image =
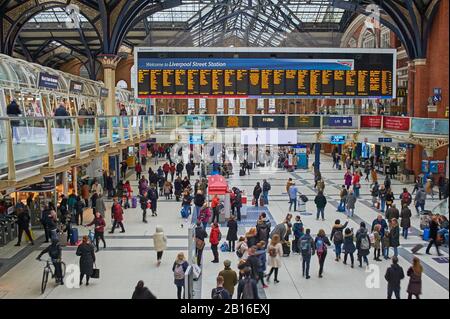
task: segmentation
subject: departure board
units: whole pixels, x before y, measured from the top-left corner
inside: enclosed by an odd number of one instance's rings
[[[136,78],[137,98],[204,98],[208,97],[223,98],[321,98],[363,97],[368,98],[394,98],[396,94],[396,51],[392,49],[351,49],[329,48],[312,49],[294,48],[284,49],[272,48],[268,50],[233,48],[137,48],[136,56],[137,74]]]

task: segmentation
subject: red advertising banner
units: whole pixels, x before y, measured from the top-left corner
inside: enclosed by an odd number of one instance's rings
[[[381,128],[381,116],[361,116],[361,128]]]
[[[409,129],[409,125],[410,123],[409,118],[401,117],[395,117],[385,116],[383,120],[384,128],[385,129],[389,130],[408,131]]]

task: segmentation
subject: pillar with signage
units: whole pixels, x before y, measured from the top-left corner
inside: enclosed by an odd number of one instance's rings
[[[320,170],[320,156],[321,144],[319,143],[315,143],[315,157],[314,166],[315,170],[321,171]]]

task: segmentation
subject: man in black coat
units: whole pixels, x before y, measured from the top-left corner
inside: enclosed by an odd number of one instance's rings
[[[430,250],[433,244],[435,245],[437,252],[438,256],[442,256],[442,255],[439,250],[438,245],[437,239],[439,227],[439,226],[436,215],[435,217],[434,215],[432,219],[430,222],[429,226],[430,230],[430,234],[429,236],[430,240],[426,250],[426,254],[431,255]]]
[[[197,260],[197,265],[199,266],[201,265],[202,255],[203,250],[205,245],[205,240],[208,236],[200,221],[197,221],[195,231],[196,252]]]
[[[391,299],[392,298],[392,294],[394,293],[396,297],[396,299],[400,299],[400,283],[403,278],[404,280],[404,272],[401,266],[398,265],[398,259],[395,255],[392,259],[392,263],[391,267],[388,268],[385,275],[385,278],[388,283],[388,292],[387,299]]]
[[[26,207],[21,203],[19,204],[21,204],[16,210],[17,217],[18,233],[18,241],[16,245],[14,246],[20,246],[23,232],[25,232],[31,242],[31,245],[35,245],[29,229],[29,226],[31,218],[27,207]]]

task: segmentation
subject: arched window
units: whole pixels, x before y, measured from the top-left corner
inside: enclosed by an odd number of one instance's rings
[[[116,83],[116,88],[127,89],[128,89],[128,85],[126,81],[125,80],[121,80]]]

